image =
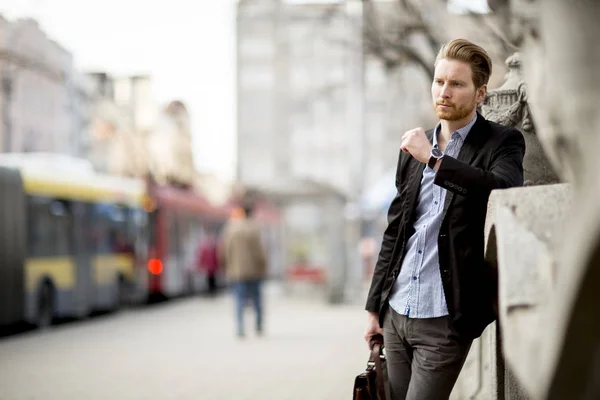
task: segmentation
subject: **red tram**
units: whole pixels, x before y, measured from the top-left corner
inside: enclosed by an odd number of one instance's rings
[[[173,297],[202,291],[206,280],[203,271],[198,268],[196,260],[198,246],[206,235],[212,233],[217,235],[229,216],[226,208],[213,206],[201,195],[192,191],[173,187],[150,186],[148,191],[152,202],[149,209],[150,213],[150,235],[148,267],[149,277],[148,283],[149,295],[159,294],[168,297]]]

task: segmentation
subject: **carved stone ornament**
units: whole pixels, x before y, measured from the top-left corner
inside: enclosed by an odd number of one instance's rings
[[[559,180],[545,154],[537,137],[530,109],[528,105],[527,87],[523,80],[521,73],[521,65],[519,53],[515,53],[506,60],[506,64],[509,70],[506,80],[502,86],[488,92],[484,101],[481,106],[481,112],[487,119],[504,125],[514,127],[522,131],[526,142],[526,152],[524,160],[525,185],[533,185],[557,183]]]

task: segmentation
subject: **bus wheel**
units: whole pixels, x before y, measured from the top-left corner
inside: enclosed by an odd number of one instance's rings
[[[36,324],[39,329],[43,329],[47,328],[52,325],[53,320],[54,316],[54,291],[50,283],[46,282],[42,286],[39,293],[38,300],[37,315],[36,320]]]

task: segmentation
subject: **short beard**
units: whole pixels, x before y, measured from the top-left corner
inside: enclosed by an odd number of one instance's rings
[[[434,111],[436,115],[439,120],[455,121],[459,121],[465,118],[471,114],[475,110],[477,106],[476,101],[468,105],[464,105],[460,108],[456,108],[452,107],[449,109],[444,110],[437,107],[437,103],[434,102]]]

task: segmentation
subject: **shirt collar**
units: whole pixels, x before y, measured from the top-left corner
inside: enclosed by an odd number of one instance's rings
[[[478,114],[476,113],[475,117],[465,126],[459,129],[452,134],[459,133],[460,136],[463,141],[465,140],[472,127],[473,127],[478,117]],[[434,131],[433,140],[433,146],[437,148],[437,137],[439,132],[441,128],[441,122],[439,122],[436,127]]]

